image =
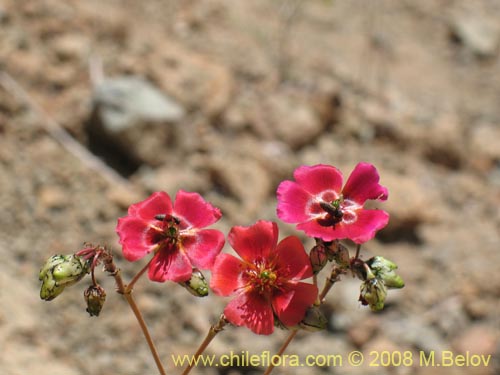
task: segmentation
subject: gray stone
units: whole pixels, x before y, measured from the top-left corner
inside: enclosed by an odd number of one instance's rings
[[[150,83],[141,78],[132,76],[125,76],[105,80],[95,87],[93,100],[95,105],[98,109],[100,117],[104,127],[108,132],[117,132],[135,125],[141,122],[174,122],[179,121],[183,117],[185,113],[184,109],[171,98],[161,92]]]
[[[495,54],[499,43],[500,34],[498,28],[488,23],[484,17],[475,16],[471,14],[461,14],[453,18],[451,25],[452,33],[462,42],[465,47],[469,49],[475,54],[480,57],[490,57]]]

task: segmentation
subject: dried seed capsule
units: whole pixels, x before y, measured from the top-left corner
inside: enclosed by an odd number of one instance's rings
[[[299,327],[307,331],[312,332],[323,330],[327,327],[328,320],[326,318],[319,308],[315,306],[310,306],[306,311],[305,316],[299,324]]]
[[[84,298],[86,302],[87,306],[86,310],[90,316],[98,316],[103,306],[106,299],[106,293],[104,289],[99,285],[90,285],[84,292]]]
[[[379,311],[383,309],[385,301],[387,294],[387,290],[385,285],[383,281],[379,280],[378,278],[372,277],[363,282],[360,287],[360,292],[359,301],[364,305],[368,305],[372,311]]]

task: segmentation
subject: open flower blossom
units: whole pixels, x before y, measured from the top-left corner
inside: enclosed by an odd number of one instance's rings
[[[306,311],[314,302],[318,293],[317,286],[299,281],[312,276],[312,268],[308,257],[302,244],[296,236],[289,236],[278,243],[278,228],[276,223],[261,220],[249,227],[236,226],[232,228],[228,236],[229,242],[241,259],[229,254],[222,253],[218,256],[212,269],[211,288],[218,294],[224,296],[237,295],[226,307],[224,313],[227,320],[238,326],[246,326],[258,334],[269,334],[273,332],[275,319],[286,326],[294,326],[304,318]]]
[[[368,163],[358,163],[342,189],[343,178],[342,174],[337,168],[328,165],[302,166],[294,170],[295,181],[282,181],[277,190],[277,197],[278,201],[277,212],[278,217],[288,223],[297,223],[297,229],[304,231],[310,237],[320,238],[325,241],[330,241],[338,239],[349,239],[357,243],[363,243],[373,238],[377,232],[388,224],[389,214],[383,210],[371,209],[365,209],[364,205],[367,200],[386,200],[388,196],[388,190],[379,184],[379,176],[375,167]]]
[[[156,192],[144,201],[131,205],[128,210],[128,215],[119,219],[116,230],[120,238],[124,257],[130,261],[136,261],[153,251],[154,255],[149,266],[148,275],[151,280],[161,282],[168,280],[182,282],[189,280],[192,274],[193,267],[204,269],[211,268],[217,255],[224,245],[224,234],[218,230],[210,229],[200,229],[215,223],[221,216],[220,210],[204,200],[199,194],[187,192],[180,190],[177,194],[173,205],[168,193],[162,192]]]

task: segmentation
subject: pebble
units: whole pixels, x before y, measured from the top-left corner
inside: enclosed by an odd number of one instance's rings
[[[456,15],[451,22],[451,32],[463,45],[479,57],[490,57],[494,56],[497,50],[500,36],[498,27],[495,27],[493,23],[488,23],[484,17],[464,12],[464,13]]]
[[[460,353],[465,353],[468,351],[475,354],[494,354],[497,349],[497,347],[500,343],[500,333],[496,330],[492,330],[492,327],[484,324],[478,324],[470,326],[466,329],[452,341],[452,345],[455,350]]]
[[[155,122],[155,123],[179,121],[184,116],[185,112],[183,108],[175,101],[167,95],[161,92],[153,85],[147,81],[139,77],[131,76],[124,76],[115,78],[106,79],[96,86],[93,95],[93,100],[95,105],[99,112],[103,127],[107,131],[111,134],[116,133],[145,122]]]

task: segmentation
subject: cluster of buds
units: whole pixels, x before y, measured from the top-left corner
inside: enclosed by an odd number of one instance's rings
[[[337,240],[325,242],[319,238],[316,238],[316,245],[311,250],[309,255],[314,274],[318,274],[326,265],[329,262],[334,262],[340,269],[345,270],[349,268],[350,264],[350,257],[348,249]]]
[[[87,311],[90,316],[98,316],[102,308],[106,298],[106,292],[96,281],[94,275],[94,268],[103,260],[106,266],[112,257],[106,249],[99,246],[95,247],[87,243],[85,248],[75,254],[65,255],[54,255],[49,258],[39,272],[39,279],[42,283],[40,291],[40,298],[49,302],[62,293],[66,287],[73,285],[82,280],[85,275],[91,273],[92,277],[92,284],[84,292],[84,296],[87,306]]]
[[[368,305],[372,311],[381,311],[384,307],[385,301],[387,294],[387,289],[399,289],[404,287],[404,283],[402,279],[395,271],[397,269],[397,265],[391,261],[380,256],[376,256],[363,263],[364,265],[363,270],[357,274],[362,276],[363,282],[360,287],[360,294],[359,301],[364,305]]]
[[[65,288],[75,284],[90,272],[90,262],[74,254],[69,255],[54,255],[49,258],[39,272],[39,278],[42,282],[40,293],[41,299],[48,301],[52,300],[62,293]]]

